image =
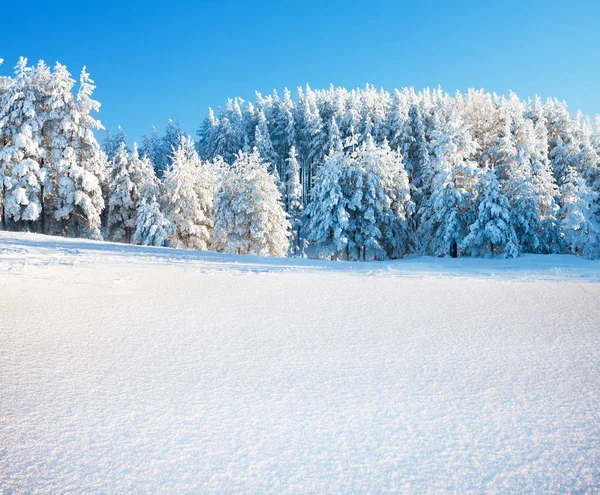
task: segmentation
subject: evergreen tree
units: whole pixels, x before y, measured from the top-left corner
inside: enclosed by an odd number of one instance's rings
[[[311,200],[306,209],[307,222],[305,226],[308,241],[315,244],[317,257],[328,259],[349,259],[349,251],[350,219],[347,208],[348,199],[344,193],[342,180],[346,170],[348,157],[340,150],[334,150],[325,157],[325,161],[317,174],[314,188],[311,192]]]
[[[109,162],[113,160],[122,143],[126,143],[126,135],[121,127],[122,126],[118,126],[115,135],[111,134],[110,130],[107,130],[102,146],[102,150],[106,155]]]
[[[288,233],[290,228],[281,201],[281,196],[274,177],[267,170],[266,164],[261,160],[256,148],[252,153],[239,152],[233,166],[225,174],[219,190],[215,196],[213,209],[214,223],[213,245],[217,251],[221,251],[239,254],[251,254],[267,256],[285,256],[288,250]]]
[[[136,188],[132,178],[131,163],[124,142],[121,142],[110,168],[110,180],[108,205],[107,234],[109,239],[116,241],[122,241],[130,244],[132,240],[132,235],[136,227],[137,221],[137,209],[138,205]]]
[[[469,160],[476,147],[469,134],[466,126],[451,104],[446,103],[433,114],[431,130],[431,158],[428,169],[428,174],[424,176],[426,190],[431,194],[423,201],[419,211],[421,222],[419,229],[419,235],[424,251],[431,255],[440,256],[450,255],[455,258],[458,254],[458,249],[468,232],[468,227],[472,223],[475,213],[473,204],[476,180],[475,165]]]
[[[274,149],[267,126],[267,122],[263,111],[262,110],[258,112],[258,122],[255,129],[255,145],[262,160],[267,164],[268,170],[273,175],[279,180],[280,174],[280,168],[278,163],[279,159]]]
[[[137,217],[136,228],[134,236],[134,241],[145,246],[164,246],[168,245],[168,239],[173,230],[173,226],[164,215],[161,211],[159,204],[154,195],[148,201],[144,197],[137,209]]]
[[[101,213],[104,207],[104,202],[101,185],[106,179],[106,156],[102,151],[92,131],[102,129],[101,123],[90,115],[92,111],[98,112],[101,104],[90,97],[95,87],[84,66],[80,76],[80,83],[76,98],[74,111],[71,120],[72,124],[73,155],[67,159],[58,179],[57,193],[59,200],[59,207],[55,214],[56,219],[62,221],[64,234],[100,239],[100,233]]]
[[[15,68],[15,75],[4,93],[0,102],[0,140],[4,143],[0,152],[0,173],[2,180],[2,195],[3,199],[2,224],[6,229],[6,219],[10,218],[23,228],[26,222],[30,225],[39,218],[41,211],[40,192],[43,179],[40,163],[46,152],[41,145],[43,120],[42,103],[42,95],[34,83],[34,68],[28,67],[26,58],[21,58]]]
[[[205,203],[199,198],[197,181],[201,163],[192,139],[181,137],[178,146],[173,149],[171,164],[164,175],[163,184],[163,210],[167,218],[175,228],[169,238],[169,245],[173,247],[204,250],[209,249],[211,242],[212,219]]]
[[[510,220],[510,206],[508,200],[500,191],[499,184],[494,171],[489,171],[486,176],[483,197],[480,202],[476,221],[471,225],[469,234],[463,241],[462,246],[465,251],[473,255],[482,256],[499,254],[503,257],[517,257],[519,252],[518,241]]]
[[[300,253],[300,232],[302,224],[303,203],[302,202],[302,186],[300,182],[300,166],[297,157],[295,146],[292,145],[287,162],[285,182],[285,193],[284,200],[285,210],[289,217],[290,227],[290,254],[296,255]]]

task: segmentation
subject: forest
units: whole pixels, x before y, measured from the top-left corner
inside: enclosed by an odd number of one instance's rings
[[[192,138],[176,122],[169,122],[162,136],[155,129],[130,147],[121,128],[98,142],[96,133],[103,128],[96,116],[101,104],[93,99],[94,83],[84,67],[77,82],[60,62],[51,68],[41,61],[33,67],[22,57],[11,75],[0,77],[0,170],[1,228],[137,244],[269,256],[311,256],[339,260],[378,260],[402,258],[409,255],[515,257],[523,253],[570,253],[593,258],[600,258],[600,136],[597,125],[580,113],[570,114],[566,103],[555,98],[522,100],[514,93],[504,96],[475,89],[451,95],[439,89],[396,89],[390,92],[367,85],[362,89],[300,87],[293,98],[290,91],[256,96],[254,103],[234,97],[214,112],[211,108]]]

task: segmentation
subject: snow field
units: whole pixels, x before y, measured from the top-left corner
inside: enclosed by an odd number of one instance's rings
[[[7,493],[266,493],[398,492],[407,493],[595,493],[600,487],[600,268],[592,262],[568,256],[529,256],[513,260],[410,259],[391,263],[364,264],[265,259],[162,249],[141,248],[3,232],[0,237],[0,492]]]

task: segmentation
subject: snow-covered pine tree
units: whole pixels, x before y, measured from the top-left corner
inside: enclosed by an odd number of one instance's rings
[[[440,101],[432,113],[430,152],[427,174],[423,175],[424,187],[429,194],[422,202],[419,211],[420,223],[418,237],[422,250],[431,255],[457,257],[458,248],[468,233],[468,229],[475,216],[474,205],[475,188],[477,181],[476,165],[470,159],[476,148],[476,143],[471,139],[467,126],[452,103]]]
[[[219,114],[218,118],[215,122],[217,127],[212,128],[212,137],[213,141],[212,154],[211,159],[215,156],[221,156],[227,163],[231,164],[235,161],[237,152],[244,147],[244,129],[241,109],[238,99],[233,100],[229,99],[225,108]]]
[[[388,202],[389,214],[383,217],[383,243],[388,258],[393,259],[403,257],[413,249],[414,241],[411,236],[410,222],[415,210],[415,206],[411,198],[409,179],[404,167],[401,150],[392,151],[385,139],[383,143],[378,149],[381,181]]]
[[[114,135],[107,129],[106,134],[102,144],[102,150],[106,155],[109,162],[113,160],[116,154],[120,147],[121,143],[126,143],[126,135],[120,125],[119,125]]]
[[[127,152],[125,143],[121,142],[112,162],[110,169],[108,204],[107,231],[107,236],[110,240],[131,243],[132,239],[132,235],[136,227],[137,218],[138,196],[136,187],[132,179],[132,173],[130,159]]]
[[[155,196],[148,199],[143,198],[137,210],[137,217],[136,228],[134,236],[134,241],[145,246],[164,246],[168,245],[168,239],[174,229],[172,225],[161,211],[159,204]]]
[[[518,241],[510,220],[510,206],[508,200],[500,191],[500,187],[494,170],[489,170],[486,176],[482,196],[479,203],[477,220],[470,226],[470,232],[462,243],[462,249],[471,255],[480,256],[491,256],[498,254],[504,257],[516,257],[519,253]]]
[[[159,182],[152,165],[147,156],[140,157],[137,143],[134,142],[132,151],[129,158],[129,163],[128,167],[130,172],[130,178],[134,185],[132,196],[136,208],[143,199],[149,200],[154,196],[159,198]]]
[[[297,158],[297,153],[294,145],[291,145],[286,167],[285,188],[284,202],[285,210],[289,217],[290,227],[290,254],[297,255],[301,253],[301,246],[300,233],[302,225],[303,204],[302,201],[302,186],[300,180],[300,165]]]
[[[106,155],[102,151],[96,139],[93,131],[103,129],[101,123],[89,114],[93,111],[99,111],[100,103],[90,97],[95,87],[84,66],[80,76],[80,82],[72,114],[68,118],[69,138],[73,144],[65,156],[64,165],[59,172],[57,180],[57,198],[58,206],[54,217],[61,223],[63,235],[78,236],[100,239],[101,214],[104,207],[104,202],[101,185],[106,181],[107,167]]]
[[[302,126],[300,130],[300,134],[302,174],[301,180],[304,194],[304,204],[306,204],[319,167],[323,161],[323,157],[327,148],[327,136],[324,130],[323,122],[318,109],[315,93],[307,86],[305,92],[301,118]]]
[[[42,108],[43,95],[34,82],[35,69],[27,66],[27,59],[21,57],[15,68],[15,75],[3,94],[0,103],[0,141],[4,144],[0,149],[0,173],[2,180],[2,194],[3,199],[2,226],[6,228],[8,217],[20,227],[31,226],[39,217],[42,210],[40,198],[41,186],[43,179],[40,163],[45,154],[42,144],[43,113]]]
[[[273,175],[269,173],[257,150],[250,153],[239,151],[233,165],[225,174],[214,200],[213,212],[214,224],[213,245],[216,250],[239,254],[252,254],[266,256],[285,256],[288,250],[288,233],[290,228],[281,201],[281,195]]]
[[[273,174],[278,181],[280,177],[280,171],[279,158],[274,149],[270,136],[265,115],[261,109],[258,113],[258,121],[255,130],[255,145],[262,160],[264,161],[268,168],[269,173]]]
[[[311,192],[311,200],[306,209],[306,215],[307,221],[304,229],[307,234],[307,239],[315,245],[317,257],[327,259],[349,259],[350,217],[347,210],[348,199],[345,195],[344,186],[342,181],[348,167],[348,157],[341,149],[337,150],[333,149],[325,158],[325,162],[317,174],[314,188]]]
[[[191,138],[180,137],[178,146],[173,149],[171,163],[163,178],[163,210],[166,216],[175,228],[169,238],[169,245],[173,247],[206,250],[211,246],[212,221],[210,214],[210,207],[207,208],[207,203],[200,198],[198,192],[198,180],[201,162]]]

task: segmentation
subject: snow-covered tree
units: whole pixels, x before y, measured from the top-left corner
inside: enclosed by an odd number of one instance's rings
[[[494,171],[489,171],[486,176],[482,196],[479,205],[477,218],[470,228],[470,232],[461,244],[464,251],[476,256],[483,256],[499,254],[503,257],[516,257],[519,253],[518,241],[510,220],[510,206],[508,200],[500,191],[500,187]]]
[[[302,186],[300,180],[300,165],[298,161],[298,157],[294,144],[290,149],[289,155],[286,166],[285,183],[285,191],[284,200],[285,210],[289,217],[290,227],[290,253],[294,255],[300,254],[301,249],[300,242],[300,232],[302,224],[303,205],[302,200]]]
[[[348,167],[348,158],[343,151],[339,150],[329,153],[325,158],[324,164],[318,171],[315,182],[315,186],[311,192],[311,200],[306,209],[307,222],[305,228],[307,239],[315,245],[318,258],[330,259],[349,259],[350,217],[347,210],[348,199],[345,194],[344,185],[342,181]]]
[[[213,212],[214,222],[213,247],[219,251],[241,254],[250,254],[272,256],[285,256],[288,250],[288,233],[290,228],[281,201],[281,195],[274,176],[268,172],[266,165],[260,158],[258,151],[248,152],[239,152],[233,165],[225,174],[214,200]]]
[[[424,175],[425,187],[429,194],[427,198],[422,204],[419,211],[421,222],[419,234],[419,240],[427,253],[437,256],[449,255],[454,257],[458,255],[458,248],[467,234],[475,214],[473,205],[474,201],[475,185],[477,181],[476,165],[469,159],[476,148],[476,143],[471,139],[467,126],[458,113],[456,107],[449,102],[433,114],[431,133],[431,154],[428,166],[428,175]]]
[[[138,194],[132,178],[131,163],[124,142],[121,142],[113,160],[110,169],[107,227],[107,234],[109,239],[116,241],[122,241],[130,244],[132,240],[132,235],[135,230],[137,221]]]
[[[137,216],[136,229],[134,235],[134,241],[145,246],[167,246],[168,239],[174,228],[161,211],[159,204],[155,196],[152,196],[148,201],[144,197],[137,209]]]
[[[136,206],[144,199],[148,200],[154,196],[159,198],[159,182],[152,165],[148,157],[140,157],[137,143],[134,143],[132,152],[129,158],[129,162],[128,166],[131,179],[134,185],[134,189],[132,193],[132,198]]]
[[[279,179],[280,175],[279,159],[273,147],[268,128],[266,119],[263,111],[258,111],[258,121],[255,130],[255,146],[261,158],[267,165],[269,172]]]
[[[43,96],[34,82],[35,70],[27,65],[27,59],[21,57],[15,68],[15,75],[0,99],[0,141],[4,144],[0,149],[0,174],[2,181],[3,208],[2,213],[2,225],[6,228],[6,219],[10,218],[23,228],[25,221],[30,224],[38,219],[41,213],[40,190],[44,178],[40,163],[46,153],[42,146],[42,137],[43,117],[42,104]]]
[[[94,135],[94,130],[102,129],[101,123],[91,115],[92,111],[99,111],[100,103],[90,97],[95,87],[84,66],[80,76],[79,87],[70,121],[70,139],[73,143],[72,152],[68,150],[64,164],[57,179],[57,194],[59,206],[55,213],[55,218],[62,222],[62,230],[64,234],[100,239],[101,213],[104,207],[101,185],[106,179],[106,156],[102,151]]]
[[[169,245],[173,247],[206,250],[211,246],[212,221],[207,201],[200,197],[198,193],[198,178],[202,164],[198,154],[191,139],[181,137],[177,146],[172,153],[171,164],[164,175],[163,180],[163,210],[167,218],[175,228],[169,238]]]
[[[106,155],[109,162],[113,160],[122,143],[126,143],[126,135],[121,126],[117,126],[117,130],[114,135],[107,129],[106,134],[102,144],[102,150]]]

